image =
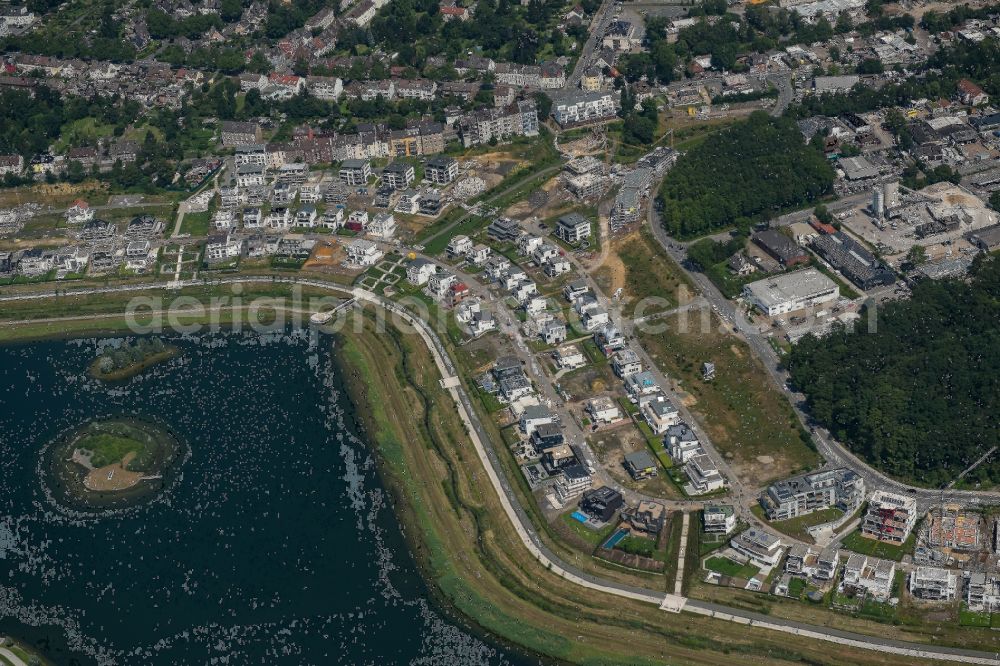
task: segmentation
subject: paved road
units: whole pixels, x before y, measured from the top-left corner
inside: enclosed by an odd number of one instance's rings
[[[661,608],[675,612],[686,611],[744,625],[896,655],[964,663],[1000,664],[1000,659],[995,654],[957,648],[930,646],[864,635],[774,618],[743,610],[685,598],[658,590],[624,585],[594,576],[565,563],[542,543],[504,473],[492,441],[485,431],[461,383],[455,383],[448,390],[454,399],[489,478],[512,525],[527,549],[550,571],[573,583],[599,592],[655,604]],[[456,377],[456,369],[441,341],[428,324],[406,312],[400,306],[377,295],[361,289],[353,289],[320,280],[265,276],[234,276],[215,280],[213,284],[287,283],[326,289],[398,313],[416,329],[430,349],[443,378]],[[82,294],[117,293],[150,289],[149,284],[83,289],[74,292]],[[55,291],[29,295],[9,295],[0,297],[0,302],[58,296]],[[200,285],[203,281],[190,281],[191,286]],[[167,288],[165,281],[157,286]]]
[[[590,33],[575,64],[573,72],[567,78],[564,89],[571,90],[578,87],[580,80],[585,69],[590,66],[592,58],[597,48],[598,43],[602,40],[605,32],[615,15],[613,8],[615,4],[614,0],[604,0],[592,20]]]

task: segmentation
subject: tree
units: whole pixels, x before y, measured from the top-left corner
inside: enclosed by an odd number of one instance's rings
[[[908,252],[906,256],[906,262],[912,266],[917,266],[926,262],[928,258],[926,250],[922,245],[913,245]]]
[[[992,192],[989,199],[989,205],[993,210],[1000,211],[1000,190],[995,190],[997,191]]]

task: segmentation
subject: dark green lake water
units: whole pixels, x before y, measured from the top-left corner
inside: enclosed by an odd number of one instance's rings
[[[106,339],[0,346],[0,630],[39,646],[56,664],[445,664],[449,666],[538,663],[474,637],[443,617],[431,605],[379,481],[370,450],[357,438],[352,409],[332,365],[328,337],[311,342],[306,334],[265,337],[232,333],[173,340],[185,354],[123,384],[110,387],[85,377],[86,366]],[[124,415],[153,419],[168,425],[191,449],[172,488],[149,504],[96,517],[70,512],[56,505],[39,482],[41,451],[58,433],[89,419]]]

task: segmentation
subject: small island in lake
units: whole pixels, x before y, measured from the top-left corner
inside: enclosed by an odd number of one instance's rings
[[[168,360],[179,354],[180,350],[175,346],[165,344],[158,336],[149,338],[139,338],[133,343],[128,343],[116,348],[108,347],[90,364],[89,373],[91,377],[105,381],[120,381],[131,377],[154,365]]]
[[[57,500],[80,508],[98,508],[126,506],[150,498],[165,488],[175,475],[175,468],[182,458],[182,449],[177,440],[163,428],[146,421],[124,420],[90,421],[50,446],[49,458],[53,492]]]

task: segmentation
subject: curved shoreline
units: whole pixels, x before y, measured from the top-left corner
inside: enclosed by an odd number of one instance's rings
[[[451,382],[448,391],[467,426],[466,430],[476,448],[477,454],[508,519],[524,546],[545,568],[577,586],[678,611],[683,610],[725,621],[838,644],[900,656],[986,664],[1000,663],[993,653],[898,641],[770,618],[759,614],[710,603],[690,600],[646,588],[634,587],[604,580],[578,570],[562,561],[547,548],[530,526],[530,521],[510,488],[494,451],[482,443],[488,440],[460,382]],[[456,376],[455,368],[436,334],[426,323],[379,296],[361,289],[352,289],[320,280],[281,278],[257,278],[247,276],[222,279],[217,284],[276,282],[305,285],[338,292],[397,314],[415,328],[432,354],[440,375],[447,380]],[[108,293],[149,290],[151,285],[141,285],[134,288],[122,287],[95,290],[87,293]],[[0,297],[0,300],[32,300],[56,294],[33,294],[21,297]]]

